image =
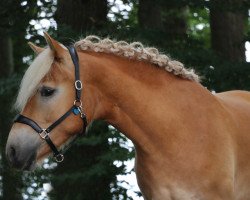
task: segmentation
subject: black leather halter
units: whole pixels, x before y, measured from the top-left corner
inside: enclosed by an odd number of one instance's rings
[[[36,131],[43,140],[45,140],[50,147],[53,152],[54,157],[57,162],[61,162],[65,159],[64,158],[63,154],[59,151],[50,138],[50,132],[63,121],[72,113],[75,115],[80,115],[80,116],[83,121],[83,129],[82,133],[85,133],[87,125],[87,121],[85,113],[83,111],[81,98],[82,84],[81,80],[80,79],[79,62],[77,53],[74,47],[72,46],[68,46],[70,47],[67,47],[71,56],[75,69],[75,81],[74,85],[76,93],[75,100],[72,107],[63,115],[48,127],[46,128],[42,128],[33,120],[20,114],[17,115],[14,120],[14,123],[19,122],[17,123],[22,123],[28,125]]]

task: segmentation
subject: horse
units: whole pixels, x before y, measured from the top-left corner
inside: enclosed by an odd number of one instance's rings
[[[31,48],[38,54],[24,75],[15,105],[23,117],[15,122],[11,128],[6,146],[6,155],[11,165],[16,168],[24,170],[33,170],[46,157],[51,154],[51,146],[46,139],[47,137],[56,149],[62,146],[73,138],[95,119],[105,120],[131,139],[136,149],[135,168],[138,184],[145,200],[246,200],[250,198],[250,92],[244,91],[231,91],[213,94],[200,84],[199,76],[191,69],[187,69],[183,64],[160,53],[154,48],[145,47],[139,42],[129,43],[122,41],[117,42],[109,39],[101,39],[96,36],[89,36],[73,44],[76,51],[74,55],[63,45],[45,33],[45,38],[49,47],[42,48],[30,43]],[[45,129],[37,130],[30,125],[34,122],[39,127],[47,127],[61,119],[69,107],[73,109],[50,133]],[[60,153],[57,161],[62,161],[63,157]],[[77,80],[75,71],[79,71]],[[78,95],[78,91],[82,91],[82,96]],[[78,60],[74,57],[78,54]],[[84,124],[82,119],[86,119]]]

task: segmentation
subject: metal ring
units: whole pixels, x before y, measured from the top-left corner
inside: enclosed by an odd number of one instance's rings
[[[42,132],[40,133],[39,134],[40,137],[45,140],[45,138],[50,134],[45,130],[47,129],[42,129]]]
[[[82,105],[82,101],[80,100],[75,100],[73,104],[75,105],[73,106],[80,107],[81,109]]]
[[[58,162],[62,162],[64,159],[64,155],[62,154],[57,154],[59,155],[55,155],[54,157],[57,163]]]
[[[76,90],[81,90],[82,88],[82,82],[80,80],[76,80],[75,82],[75,86]]]

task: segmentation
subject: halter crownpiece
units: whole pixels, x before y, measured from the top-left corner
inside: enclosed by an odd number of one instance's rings
[[[75,70],[75,81],[74,85],[76,94],[75,97],[75,101],[74,99],[73,105],[66,113],[59,118],[47,128],[42,128],[33,120],[27,117],[20,114],[17,115],[14,120],[14,123],[22,123],[28,125],[36,131],[43,140],[45,140],[53,152],[54,157],[57,162],[61,162],[65,159],[63,155],[57,148],[50,138],[50,132],[57,126],[62,122],[72,113],[75,115],[80,115],[80,116],[83,121],[83,130],[81,135],[85,133],[87,125],[87,121],[85,113],[83,111],[82,103],[81,99],[82,83],[80,79],[79,62],[78,55],[74,47],[70,46],[66,48],[68,48]]]

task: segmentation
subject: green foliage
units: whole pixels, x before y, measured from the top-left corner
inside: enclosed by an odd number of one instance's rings
[[[110,2],[109,5],[109,10],[110,8],[109,15],[111,15],[112,16],[108,19],[111,21],[107,24],[111,29],[111,27],[115,27],[118,29],[129,28],[138,26],[138,20],[137,16],[138,8],[138,2],[135,0],[124,0],[123,3],[128,7],[130,7],[130,11],[129,11],[126,9],[121,9],[117,11],[116,12],[112,11],[112,7],[116,7],[117,9],[116,2],[117,1],[113,1],[113,3]]]
[[[44,184],[48,184],[50,181],[51,176],[50,171],[45,169],[48,168],[48,160],[47,158],[44,165],[43,163],[43,168],[36,169],[35,171],[31,172],[24,172],[22,175],[22,183],[23,183],[21,192],[22,192],[23,199],[27,199],[28,200],[32,199],[36,200],[37,198],[46,200],[48,198],[47,197],[44,193]]]
[[[195,9],[190,8],[188,18],[188,36],[199,41],[203,41],[203,42],[206,46],[206,48],[210,48],[210,33],[209,14],[209,10],[207,9]]]

